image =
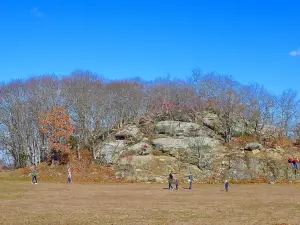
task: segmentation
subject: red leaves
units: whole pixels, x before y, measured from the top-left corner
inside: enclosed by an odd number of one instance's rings
[[[69,137],[73,134],[74,128],[74,124],[67,110],[61,107],[55,107],[50,111],[41,116],[40,115],[39,122],[41,127],[40,132],[43,133],[47,134],[48,138],[48,140],[51,149],[59,150],[63,152],[69,152],[71,146],[69,142]]]
[[[165,101],[161,104],[166,107],[167,107],[168,110],[172,110],[170,109],[174,108],[174,104],[171,103],[167,101]]]
[[[278,146],[281,147],[288,147],[292,145],[292,141],[288,138],[290,137],[283,136],[281,136],[277,138],[265,138],[264,140],[264,144],[265,146],[274,148]]]
[[[187,102],[186,98],[184,101],[177,101],[171,100],[167,101],[160,98],[156,99],[156,100],[151,102],[150,107],[150,112],[157,114],[157,113],[168,114],[176,113],[176,111],[185,112],[189,112],[198,111],[207,107],[213,107],[217,104],[215,100],[204,100],[197,97],[191,97]]]
[[[216,104],[216,101],[214,100],[209,100],[207,101],[208,105],[213,106],[217,105]]]

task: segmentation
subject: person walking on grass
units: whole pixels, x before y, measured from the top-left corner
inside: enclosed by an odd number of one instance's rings
[[[72,169],[68,168],[68,183],[72,183],[72,178],[71,180],[72,177],[71,170]]]
[[[193,177],[191,173],[191,171],[188,177],[189,179],[189,190],[193,189],[192,188]]]
[[[35,163],[34,166],[32,176],[32,184],[37,184],[38,183],[37,178],[37,171]]]
[[[176,190],[178,190],[179,182],[179,180],[177,179],[175,180]]]
[[[226,180],[225,183],[224,187],[225,186],[226,193],[227,191],[228,193],[229,184],[228,180]]]
[[[173,178],[172,171],[169,175],[169,180],[168,178],[169,185],[168,189],[171,190],[169,189],[173,189],[172,182],[173,184]]]

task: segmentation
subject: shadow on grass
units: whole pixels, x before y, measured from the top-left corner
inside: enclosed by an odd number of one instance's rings
[[[181,187],[183,188],[178,188],[179,191],[181,189],[186,190],[191,190],[187,187]],[[172,190],[172,189],[166,188],[161,188],[164,190]],[[172,188],[174,189],[173,190],[176,190],[176,188]]]

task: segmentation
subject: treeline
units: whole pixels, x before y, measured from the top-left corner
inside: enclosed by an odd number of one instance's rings
[[[31,78],[27,80],[17,80],[0,86],[1,99],[0,106],[0,146],[11,154],[14,160],[15,167],[23,167],[27,162],[38,163],[45,160],[50,151],[46,133],[41,132],[41,126],[39,122],[40,115],[48,112],[55,107],[62,107],[68,111],[75,124],[74,136],[78,147],[91,146],[102,136],[115,126],[121,126],[128,121],[146,115],[168,114],[173,110],[182,110],[192,112],[197,112],[209,109],[218,114],[222,125],[224,140],[230,142],[233,132],[233,128],[238,121],[245,121],[253,127],[255,134],[259,135],[266,125],[271,125],[280,129],[283,135],[299,135],[299,103],[296,91],[290,89],[277,96],[270,93],[262,86],[257,84],[247,85],[242,85],[230,77],[212,73],[203,74],[196,70],[186,79],[158,79],[152,82],[146,82],[136,79],[116,81],[106,81],[94,73],[87,71],[75,71],[71,75],[62,77],[47,75]]]

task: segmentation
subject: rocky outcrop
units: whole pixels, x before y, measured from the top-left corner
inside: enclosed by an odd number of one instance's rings
[[[249,143],[245,146],[235,147],[230,145],[226,145],[218,135],[215,129],[219,129],[220,123],[215,114],[210,113],[203,116],[203,121],[198,123],[166,120],[155,123],[154,122],[148,123],[146,120],[141,123],[143,128],[141,130],[139,125],[130,125],[126,126],[115,134],[115,140],[111,140],[103,143],[97,151],[97,158],[102,160],[103,162],[113,164],[116,172],[116,177],[132,180],[148,181],[153,182],[166,182],[168,174],[172,171],[175,177],[185,182],[190,171],[193,173],[194,179],[199,181],[231,179],[257,179],[262,177],[272,181],[276,180],[291,179],[292,169],[286,166],[286,152],[282,148],[264,149],[260,143]]]

